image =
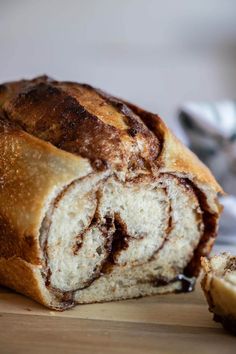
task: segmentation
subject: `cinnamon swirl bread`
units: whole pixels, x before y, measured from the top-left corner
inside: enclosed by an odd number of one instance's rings
[[[204,274],[201,284],[209,306],[209,310],[214,313],[214,320],[222,323],[223,327],[236,335],[236,257],[228,253],[222,253],[208,259],[205,257],[202,258],[202,263]]]
[[[0,284],[10,287],[54,309],[65,309],[75,304],[114,300],[185,290],[188,283],[192,286],[191,278],[198,275],[201,256],[209,253],[215,238],[220,210],[217,194],[221,189],[207,168],[186,148],[175,137],[159,117],[87,85],[68,82],[58,82],[46,77],[4,84],[0,88]]]

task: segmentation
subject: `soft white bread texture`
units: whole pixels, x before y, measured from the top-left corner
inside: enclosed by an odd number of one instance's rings
[[[208,169],[187,149],[173,135],[159,117],[108,95],[87,85],[63,82],[59,83],[44,76],[33,80],[10,83],[0,86],[0,284],[10,287],[54,309],[65,309],[76,304],[129,298],[185,290],[189,278],[198,276],[201,256],[208,255],[215,239],[220,211],[217,194],[222,191]]]
[[[236,334],[236,257],[231,255],[228,253],[222,253],[222,254],[215,256],[208,260],[205,256],[202,259],[202,264],[204,272],[204,277],[202,281],[202,287],[206,296],[209,306],[209,310],[214,313],[214,319],[222,323],[225,328]]]

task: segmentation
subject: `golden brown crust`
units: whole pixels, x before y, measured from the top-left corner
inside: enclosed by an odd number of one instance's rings
[[[0,174],[1,178],[0,189],[0,224],[1,228],[0,239],[1,243],[0,252],[0,257],[8,258],[14,256],[20,257],[25,260],[34,264],[40,264],[41,252],[39,242],[39,230],[45,211],[45,207],[49,202],[48,195],[57,189],[59,190],[70,183],[74,180],[82,177],[92,171],[89,161],[60,150],[55,147],[24,132],[6,126],[0,120]]]
[[[1,284],[9,287],[32,298],[41,303],[47,305],[50,300],[46,290],[43,286],[41,288],[41,278],[38,273],[39,269],[32,265],[24,261],[20,258],[15,257],[8,259],[1,257],[0,260],[0,274]]]
[[[41,272],[42,270],[40,266],[36,266],[24,261],[23,259],[17,257],[13,257],[8,259],[0,257],[0,275],[1,285],[9,287],[32,298],[38,302],[52,309],[59,310],[64,310],[73,306],[73,301],[62,296],[54,296],[47,288],[42,277]]]
[[[215,195],[222,190],[206,167],[186,148],[176,138],[157,115],[145,111],[133,105],[108,95],[87,85],[55,81],[43,76],[30,81],[25,80],[0,86],[0,226],[0,282],[32,297],[38,301],[52,307],[59,306],[43,282],[40,267],[44,265],[44,255],[39,242],[39,232],[46,210],[56,194],[73,181],[99,170],[107,170],[111,173],[122,174],[119,178],[130,180],[147,175],[156,177],[161,173],[170,173],[179,178],[194,190],[204,214],[205,231],[188,270],[191,275],[198,273],[200,256],[209,252],[217,229],[217,222],[220,209],[212,210],[207,200],[203,200],[205,186]],[[70,300],[64,302],[61,306],[69,306]],[[24,276],[24,283],[18,280]]]

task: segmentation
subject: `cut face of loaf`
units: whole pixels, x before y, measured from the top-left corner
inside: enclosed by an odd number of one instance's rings
[[[56,199],[50,208],[42,224],[41,233],[42,247],[45,252],[49,274],[46,274],[48,285],[60,291],[73,291],[86,288],[92,283],[97,284],[101,271],[105,280],[116,277],[116,268],[122,271],[124,277],[123,282],[128,281],[150,281],[151,276],[156,283],[156,273],[167,280],[171,280],[183,270],[193,256],[193,251],[199,242],[203,230],[202,215],[197,198],[191,190],[186,190],[174,176],[163,176],[158,181],[124,185],[110,177],[105,183],[97,184],[91,191],[92,183],[92,178],[86,178],[80,182],[74,183]],[[148,262],[147,276],[144,276],[144,265]],[[105,300],[105,294],[100,299]],[[132,273],[135,266],[136,272]],[[176,269],[171,269],[174,265]]]
[[[209,253],[215,237],[220,209],[216,196],[221,190],[206,167],[174,137],[158,116],[147,112],[85,85],[64,82],[60,83],[43,77],[28,81],[23,81],[0,86],[0,180],[0,283],[23,293],[52,308],[65,309],[75,304],[128,298],[184,290],[187,277],[193,277],[198,275],[200,257]]]

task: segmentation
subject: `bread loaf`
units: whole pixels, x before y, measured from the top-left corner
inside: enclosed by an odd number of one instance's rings
[[[210,311],[214,313],[214,321],[221,322],[224,328],[235,334],[236,334],[236,257],[228,253],[223,253],[207,259],[206,257],[202,257],[202,264],[204,272],[204,276],[201,283],[203,289],[207,299]]]
[[[218,220],[221,208],[217,200],[217,194],[222,191],[208,169],[187,149],[177,139],[158,116],[107,94],[90,86],[71,82],[58,82],[47,77],[40,77],[33,80],[26,80],[0,85],[0,283],[28,296],[50,308],[65,309],[79,303],[88,303],[137,297],[147,295],[181,291],[185,289],[189,279],[198,275],[200,264],[200,257],[209,253],[216,235]]]

